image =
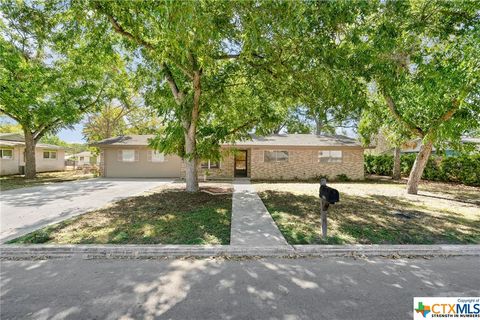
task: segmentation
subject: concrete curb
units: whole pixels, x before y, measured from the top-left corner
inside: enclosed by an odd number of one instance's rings
[[[480,245],[294,245],[295,254],[301,255],[341,256],[349,255],[358,256],[402,256],[406,257],[413,256],[480,256]]]
[[[436,256],[480,256],[480,245],[306,245],[259,247],[220,245],[205,246],[197,245],[0,245],[0,258],[4,260],[60,259],[72,258],[91,259],[142,259],[188,257],[290,257],[297,256],[336,257],[343,256],[366,257],[382,256],[391,257]]]

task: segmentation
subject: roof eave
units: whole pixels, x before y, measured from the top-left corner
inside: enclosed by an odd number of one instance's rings
[[[353,148],[364,148],[362,149],[368,148],[370,147],[366,147],[359,145],[297,145],[281,144],[283,145],[275,144],[240,144],[242,145],[234,144],[222,144],[221,147],[270,147],[297,148],[327,148],[332,147]]]

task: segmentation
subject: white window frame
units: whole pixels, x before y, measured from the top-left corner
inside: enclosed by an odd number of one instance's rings
[[[58,156],[58,152],[57,151],[49,150],[43,150],[42,154],[42,158],[45,160],[57,160]],[[45,157],[45,154],[48,153],[48,157]],[[56,157],[52,157],[52,154],[56,155],[54,156]]]
[[[263,155],[263,162],[266,163],[282,163],[287,162],[288,164],[290,157],[290,155],[288,150],[264,150]],[[275,155],[275,160],[271,161],[265,161],[265,153],[268,152],[273,152]],[[278,160],[278,158],[277,153],[281,153],[279,152],[286,153],[287,155],[287,159],[285,160]]]
[[[343,163],[343,151],[341,150],[321,150],[319,151],[318,152],[318,162],[321,163]],[[332,156],[332,152],[336,152],[335,153],[339,152],[341,156]]]
[[[124,162],[135,162],[136,160],[135,161],[136,155],[135,157],[136,150],[134,149],[122,149],[121,152],[121,161]],[[131,159],[125,159],[125,157],[124,156],[126,151],[129,151],[133,153],[133,158]]]
[[[204,169],[220,169],[220,161],[215,161],[207,160],[209,161],[205,161],[201,162],[201,168]],[[218,166],[213,166],[212,168],[212,164],[218,164]],[[208,166],[204,166],[205,162],[207,165]]]
[[[3,160],[13,160],[14,156],[14,149],[10,148],[0,148],[0,158]],[[11,151],[11,156],[7,157],[4,155],[4,151]]]
[[[150,154],[151,163],[152,162],[165,162],[165,155],[157,150],[149,150]]]

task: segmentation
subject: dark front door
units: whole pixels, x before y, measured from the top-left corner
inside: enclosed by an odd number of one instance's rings
[[[235,177],[247,177],[247,150],[239,150],[241,151],[237,151],[235,155],[234,172]]]

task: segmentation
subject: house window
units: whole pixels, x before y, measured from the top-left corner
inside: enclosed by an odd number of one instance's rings
[[[3,159],[13,159],[13,150],[11,149],[0,149],[0,158]]]
[[[164,154],[156,150],[150,150],[151,160],[153,162],[164,162],[165,160]]]
[[[327,163],[341,163],[342,161],[342,151],[338,150],[322,150],[324,151],[319,151],[318,156],[318,162]]]
[[[289,152],[287,151],[264,151],[264,162],[288,162],[289,158]]]
[[[201,163],[201,168],[206,169],[218,169],[220,166],[218,161],[213,161],[209,160]]]
[[[133,150],[121,150],[121,161],[126,162],[132,162],[136,161],[136,151],[132,149]]]
[[[44,151],[43,154],[43,159],[56,159],[57,157],[57,152],[55,151]]]
[[[84,157],[80,157],[80,161],[84,161]]]

